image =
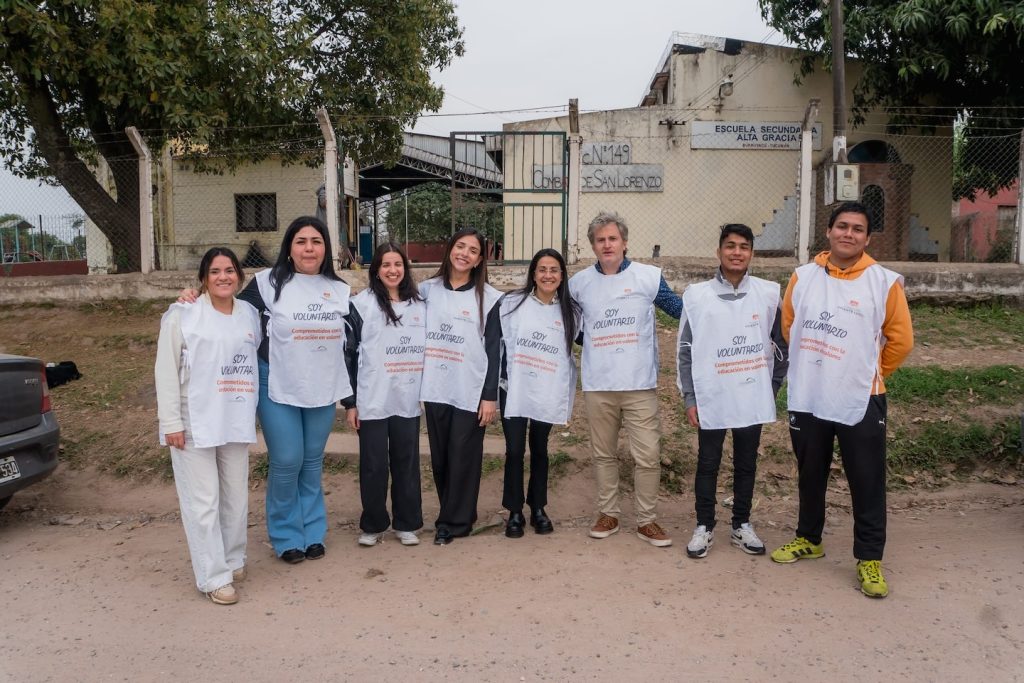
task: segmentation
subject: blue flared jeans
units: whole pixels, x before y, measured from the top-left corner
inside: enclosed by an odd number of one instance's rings
[[[259,366],[260,390],[258,413],[268,451],[269,467],[266,495],[266,517],[269,539],[277,556],[290,549],[304,550],[311,545],[324,543],[327,528],[326,511],[322,483],[322,472],[324,449],[335,419],[336,409],[334,404],[313,408],[301,408],[275,402],[268,395],[268,364],[260,359]]]

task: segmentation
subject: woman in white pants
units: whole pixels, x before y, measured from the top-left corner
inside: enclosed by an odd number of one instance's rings
[[[170,446],[175,482],[197,587],[216,604],[233,604],[239,599],[232,583],[244,579],[245,569],[248,499],[248,444],[256,442],[255,417],[259,389],[256,352],[260,342],[259,316],[252,306],[234,298],[245,278],[236,255],[228,248],[211,248],[202,258],[199,269],[200,295],[194,304],[172,304],[162,318],[155,370],[161,445]]]

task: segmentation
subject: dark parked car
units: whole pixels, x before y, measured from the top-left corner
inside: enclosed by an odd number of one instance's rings
[[[60,429],[52,410],[44,365],[40,360],[26,357],[0,354],[0,508],[6,505],[15,492],[48,476],[57,467]]]

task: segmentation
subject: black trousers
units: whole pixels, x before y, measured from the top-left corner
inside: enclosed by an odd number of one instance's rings
[[[756,472],[756,464],[762,428],[761,423],[746,427],[732,429],[734,474],[733,485],[732,529],[738,528],[741,524],[749,522]],[[698,429],[698,459],[695,480],[695,508],[698,525],[705,525],[709,531],[715,528],[716,489],[726,430],[712,430]]]
[[[435,525],[436,529],[447,529],[452,536],[468,536],[477,518],[477,507],[481,477],[484,433],[476,413],[462,410],[446,404],[428,402],[424,404],[434,482],[440,504],[440,509]]]
[[[394,416],[383,419],[361,421],[359,433],[360,467],[359,474],[361,499],[363,510],[360,520],[360,530],[369,533],[385,532],[393,524],[386,507],[389,475],[391,480],[391,498],[394,517],[393,528],[397,531],[415,531],[423,527],[420,472],[419,435],[419,417],[403,417]]]
[[[850,489],[854,519],[854,557],[859,560],[882,560],[886,538],[886,398],[883,394],[870,397],[864,418],[856,425],[848,426],[817,418],[808,413],[789,412],[790,434],[798,465],[800,510],[796,534],[820,544],[826,515],[825,500],[834,444],[837,437],[843,467]]]
[[[548,451],[548,440],[553,424],[522,417],[502,418],[502,422],[506,445],[504,476],[504,485],[502,506],[511,512],[522,512],[524,503],[524,456],[528,442],[530,453],[530,473],[527,493],[525,501],[534,511],[547,506],[547,490],[549,466]],[[506,396],[505,391],[500,391],[501,410],[504,415]]]

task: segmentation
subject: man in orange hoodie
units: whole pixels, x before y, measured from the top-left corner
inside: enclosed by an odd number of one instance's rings
[[[897,369],[913,348],[913,330],[902,276],[883,267],[864,252],[870,241],[872,218],[863,204],[852,202],[841,204],[831,214],[826,235],[831,249],[818,254],[812,263],[799,267],[791,277],[782,304],[782,332],[789,345],[788,400],[790,434],[799,469],[799,516],[795,539],[772,552],[771,559],[784,564],[824,556],[822,534],[825,518],[825,497],[836,438],[851,493],[854,518],[854,552],[862,592],[870,597],[884,598],[889,591],[880,567],[886,538],[886,401],[884,379]]]

